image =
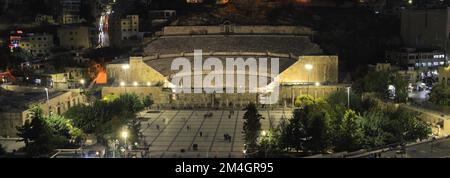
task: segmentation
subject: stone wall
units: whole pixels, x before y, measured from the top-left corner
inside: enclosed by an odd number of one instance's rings
[[[259,95],[255,93],[245,93],[223,94],[225,93],[219,94],[187,94],[183,93],[181,94],[175,94],[171,101],[172,101],[171,106],[179,108],[213,108],[217,107],[224,108],[230,107],[237,108],[242,108],[252,102],[256,104],[259,98]]]
[[[315,33],[310,28],[298,26],[233,26],[234,32],[234,33],[239,34],[267,34],[296,35],[311,35]]]
[[[45,115],[49,115],[50,113],[57,114],[62,114],[69,110],[69,108],[70,108],[77,105],[84,104],[86,101],[85,95],[81,95],[80,90],[71,90],[66,92],[65,92],[54,97],[51,97],[48,103],[44,101],[45,102],[40,103],[41,107],[42,108]]]
[[[137,82],[141,85],[146,85],[149,83],[153,85],[159,82],[163,82],[167,79],[158,72],[143,62],[142,57],[131,57],[129,65],[131,67],[125,71],[122,67],[125,64],[108,64],[107,67],[108,80],[117,85],[121,82],[126,82],[127,85],[131,85],[135,82]]]
[[[82,95],[81,95],[79,90],[70,90],[72,91],[63,92],[56,94],[47,102],[46,100],[35,101],[34,103],[30,103],[30,105],[35,104],[39,105],[43,111],[43,115],[49,115],[50,113],[57,114],[62,114],[66,112],[69,108],[80,104],[84,104],[86,102],[86,98]],[[25,109],[21,110],[16,108],[17,109],[6,112],[0,112],[0,137],[17,137],[17,131],[16,127],[22,126],[26,120],[30,119],[29,113],[29,109]]]
[[[450,66],[448,67],[441,67],[438,69],[439,77],[438,76],[439,82],[449,85],[447,86],[450,86]]]
[[[27,117],[27,115],[28,111],[13,111],[9,112],[6,112],[0,113],[0,137],[17,137],[17,131],[16,127],[20,127],[24,124]]]
[[[310,28],[298,26],[246,26],[224,25],[218,26],[172,26],[164,27],[163,32],[164,36],[189,35],[207,35],[230,34],[256,34],[267,35],[271,34],[284,35],[303,35],[307,36],[309,35],[313,35],[315,32],[310,29]]]
[[[20,149],[21,147],[22,149],[25,145],[25,143],[18,140],[21,140],[17,138],[0,138],[0,143],[3,147],[7,153],[11,153]]]
[[[142,98],[148,95],[152,96],[155,102],[155,106],[160,107],[187,108],[211,108],[218,107],[222,108],[231,107],[238,107],[236,108],[244,107],[251,102],[258,103],[261,94],[253,93],[238,93],[228,94],[224,93],[208,94],[205,93],[201,94],[191,94],[187,93],[175,94],[169,89],[165,89],[161,87],[104,87],[102,90],[102,96],[104,97],[108,95],[120,95],[126,93],[134,93]],[[336,91],[345,89],[348,86],[342,85],[334,85],[332,86],[281,86],[278,104],[280,106],[293,107],[294,99],[298,96],[308,94],[316,98],[320,98],[325,97]]]
[[[445,134],[449,135],[450,133],[450,120],[444,120],[443,126],[443,130],[444,134]]]
[[[152,95],[151,96],[154,101],[155,105],[161,105],[165,104],[170,103],[170,97],[169,93],[164,91],[162,87],[103,87],[102,90],[102,97],[104,97],[110,95],[114,95],[118,96],[125,93],[133,93],[137,95],[142,99],[146,96]]]
[[[0,85],[1,88],[8,91],[21,92],[31,92],[29,93],[33,92],[40,93],[45,92],[44,88],[38,87],[32,87],[16,85]]]
[[[279,79],[280,83],[313,83],[320,82],[318,83],[337,84],[338,82],[338,56],[301,56],[296,63],[293,64],[279,75]],[[142,57],[130,57],[130,68],[127,70],[122,69],[123,64],[107,64],[108,81],[112,81],[112,84],[118,86],[119,82],[126,81],[127,85],[131,86],[134,82],[138,82],[140,86],[149,83],[153,85],[157,83],[164,82],[170,78],[170,76],[166,77],[144,62]],[[191,53],[181,53],[179,54],[171,54],[151,56],[145,57],[145,61],[157,60],[160,58],[174,58],[194,55]],[[292,58],[292,56],[284,54],[269,53],[250,53],[240,52],[241,55],[249,55],[262,56],[265,54],[272,57],[285,57]],[[223,56],[230,55],[233,53],[225,53],[221,54],[216,52],[213,56]],[[306,63],[312,65],[313,69],[309,72],[305,68]],[[160,66],[166,68],[169,66]]]
[[[280,95],[279,104],[289,106],[293,106],[296,97],[304,95],[309,95],[315,98],[322,98],[327,96],[333,93],[334,92],[341,90],[345,90],[347,86],[345,85],[332,85],[330,86],[282,86],[280,89]]]
[[[338,56],[301,56],[298,62],[297,62],[291,66],[279,75],[279,79],[281,83],[314,83],[318,82],[323,83],[334,83],[334,84],[338,83]],[[310,71],[306,70],[305,65],[309,64],[313,66],[313,69]]]

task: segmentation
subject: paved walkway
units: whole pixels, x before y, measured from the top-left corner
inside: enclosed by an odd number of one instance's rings
[[[419,144],[409,147],[405,149],[405,152],[398,152],[398,150],[384,152],[380,155],[384,158],[449,158],[450,156],[450,139],[444,139],[442,140],[441,140],[430,142]]]
[[[410,105],[404,104],[401,105],[412,110],[418,111],[416,112],[426,113],[433,116],[433,117],[445,119],[450,119],[450,114],[433,110],[432,110],[425,108],[417,106]]]
[[[146,142],[151,144],[150,151],[151,158],[205,158],[210,157],[226,158],[230,157],[235,158],[239,158],[243,157],[242,150],[244,149],[243,124],[244,120],[242,119],[245,111],[234,111],[234,113],[229,110],[213,110],[209,111],[185,110],[164,110],[160,112],[141,113],[148,120],[142,123],[141,129],[145,138]],[[281,117],[290,118],[292,115],[291,111],[275,110],[260,110],[260,114],[267,119],[261,121],[263,130],[268,130],[272,124],[272,128],[276,128]],[[224,139],[224,134],[228,134],[232,137],[231,142]],[[194,144],[198,144],[198,150],[192,149]],[[204,116],[208,114],[213,114],[209,117]],[[180,151],[184,149],[184,154]]]

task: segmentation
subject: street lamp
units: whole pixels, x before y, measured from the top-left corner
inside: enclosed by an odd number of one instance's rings
[[[265,130],[261,132],[261,134],[264,138],[265,137],[267,136],[267,132]]]
[[[313,65],[309,64],[307,64],[306,63],[305,68],[308,72],[308,78],[307,91],[307,95],[309,95],[309,90],[310,76],[310,72],[313,68]]]
[[[128,132],[126,131],[122,131],[121,135],[125,142],[125,146],[127,144]]]
[[[80,80],[81,88],[84,88],[86,81],[83,79]]]
[[[121,135],[124,140],[125,146],[124,144],[125,152],[124,150],[125,155],[125,159],[127,156],[127,152],[128,148],[127,143],[128,133],[125,129],[124,131],[122,131]]]
[[[139,87],[139,83],[137,82],[133,82],[133,86],[137,87],[138,85]]]
[[[47,88],[45,88],[47,99],[48,102],[49,100],[49,89]]]
[[[113,150],[114,148],[113,153],[113,158],[116,158],[115,153],[116,155],[116,150],[119,145],[119,140],[115,139],[117,140],[113,140]]]
[[[347,102],[348,106],[348,109],[350,109],[350,93],[351,87],[347,87],[347,96],[348,104]]]
[[[266,142],[265,151],[265,158],[267,158],[268,150],[268,144],[270,144],[270,136],[269,137],[269,141],[267,144]],[[261,134],[265,140],[266,136],[268,136],[268,132],[264,130],[261,132]]]
[[[47,88],[45,88],[47,101],[47,105],[49,110],[49,113],[51,113],[50,109],[49,98],[49,89]]]

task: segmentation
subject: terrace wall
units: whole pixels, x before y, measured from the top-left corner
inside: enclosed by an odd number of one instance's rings
[[[163,29],[163,35],[166,36],[194,35],[207,35],[230,34],[254,34],[267,35],[271,34],[284,35],[304,35],[306,36],[313,35],[315,32],[310,29],[310,28],[298,26],[246,26],[224,25],[218,26],[168,26]]]

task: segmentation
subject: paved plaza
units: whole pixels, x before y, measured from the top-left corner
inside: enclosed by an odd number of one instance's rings
[[[215,158],[242,158],[244,146],[243,123],[243,117],[246,111],[240,110],[233,111],[229,110],[163,110],[159,112],[144,112],[140,115],[149,120],[141,122],[142,126],[141,130],[143,133],[145,141],[150,145],[150,158]],[[260,113],[265,119],[261,121],[263,130],[267,130],[270,128],[276,128],[281,118],[290,118],[293,113],[289,110],[278,109],[276,110],[260,110]],[[231,136],[231,141],[225,141],[224,137],[225,133]],[[192,149],[194,144],[199,145],[197,150]]]

